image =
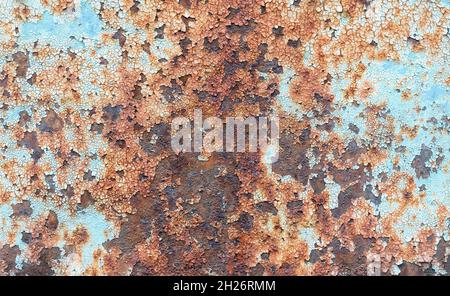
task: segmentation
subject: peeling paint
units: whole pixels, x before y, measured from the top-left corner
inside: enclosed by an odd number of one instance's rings
[[[87,0],[0,1],[0,275],[367,275],[376,258],[381,275],[449,275],[450,183],[449,166],[450,138],[449,1],[361,0],[281,1],[188,1],[129,0],[113,1]],[[279,161],[271,163],[277,151],[274,145],[256,153],[175,153],[170,149],[171,121],[180,115],[192,121],[196,108],[206,116],[226,117],[277,116],[280,120]]]

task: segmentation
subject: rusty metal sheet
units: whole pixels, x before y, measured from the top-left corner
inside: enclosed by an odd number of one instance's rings
[[[445,275],[449,274],[450,180],[449,170],[450,144],[450,75],[449,66],[450,2],[446,0],[174,0],[1,0],[0,5],[0,275],[406,275]],[[182,116],[192,121],[195,110],[217,118],[275,116],[279,118],[279,159],[272,164],[262,161],[268,152],[174,152],[171,145],[173,119]]]

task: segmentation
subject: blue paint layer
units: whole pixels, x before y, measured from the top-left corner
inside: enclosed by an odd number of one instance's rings
[[[65,48],[70,47],[76,49],[84,47],[82,42],[84,38],[94,39],[98,39],[102,27],[102,23],[97,14],[93,11],[91,6],[84,1],[81,5],[81,10],[78,16],[71,20],[67,20],[55,17],[48,12],[45,12],[42,19],[36,22],[24,23],[20,29],[20,42],[26,43],[28,44],[37,41],[40,43],[47,43],[56,48]]]

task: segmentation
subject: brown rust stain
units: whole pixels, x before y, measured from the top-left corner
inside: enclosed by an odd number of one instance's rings
[[[388,101],[372,102],[380,86],[366,77],[369,66],[365,59],[374,63],[387,60],[400,61],[403,48],[412,47],[413,52],[439,55],[435,48],[444,48],[442,27],[424,35],[420,41],[410,37],[408,8],[393,0],[389,20],[368,19],[364,26],[360,22],[378,1],[347,0],[339,1],[292,1],[127,1],[119,9],[102,2],[96,14],[108,32],[100,32],[99,44],[115,52],[99,56],[99,49],[64,51],[39,42],[28,52],[11,49],[11,60],[0,69],[0,93],[6,109],[8,104],[24,105],[34,101],[30,114],[22,113],[20,123],[9,128],[18,146],[30,154],[32,161],[24,165],[17,160],[2,161],[1,167],[9,180],[18,179],[14,186],[20,197],[13,207],[13,220],[29,219],[34,210],[26,197],[68,209],[69,219],[93,210],[115,225],[116,232],[93,250],[91,265],[84,269],[85,274],[182,275],[230,275],[367,274],[368,254],[381,254],[382,274],[425,274],[434,260],[444,266],[448,260],[442,250],[445,239],[424,228],[418,233],[419,246],[403,241],[394,227],[411,208],[418,208],[429,196],[419,191],[418,179],[426,179],[433,172],[428,162],[438,160],[424,148],[410,164],[415,175],[402,168],[401,147],[396,158],[387,152],[404,138],[415,139],[421,131],[419,126],[398,125],[397,114],[390,113]],[[205,162],[194,153],[175,155],[170,146],[170,123],[177,115],[192,118],[194,109],[202,109],[204,116],[266,116],[276,111],[281,119],[280,160],[269,168],[262,163],[260,153],[212,153]],[[18,271],[13,260],[22,252],[15,246],[5,243],[0,250],[0,274],[41,274],[70,273],[69,268],[57,264],[69,255],[75,267],[83,264],[83,249],[95,238],[87,224],[68,231],[57,209],[47,210],[35,217],[37,223],[24,236],[31,259]],[[288,96],[299,109],[298,115],[281,108],[280,95],[288,68],[295,73],[287,89]],[[78,9],[72,0],[40,1],[53,15],[62,15]],[[365,124],[342,126],[346,119],[339,116],[339,110],[363,106],[359,113]],[[448,207],[440,204],[437,216],[439,231],[448,231]],[[375,209],[382,200],[398,205],[384,218]],[[22,23],[31,17],[28,7],[22,5],[15,10],[16,22]],[[425,28],[434,20],[429,11],[420,17],[418,27]],[[415,95],[410,89],[399,94],[403,104],[415,101]],[[10,203],[13,195],[0,184],[1,204]],[[343,99],[338,99],[333,84],[346,79],[350,82],[342,87]],[[53,66],[34,69],[31,64],[44,64],[49,57],[56,57]],[[349,70],[340,78],[331,69],[347,64]],[[393,171],[377,171],[388,161],[392,161]],[[20,89],[23,83],[40,90],[28,93]],[[95,86],[99,89],[85,94],[86,84]],[[101,171],[94,169],[92,163],[103,163]],[[64,241],[64,250],[55,246],[59,239]],[[136,28],[137,33],[126,29],[125,23]],[[161,39],[170,44],[165,50]],[[55,102],[55,93],[62,98]]]

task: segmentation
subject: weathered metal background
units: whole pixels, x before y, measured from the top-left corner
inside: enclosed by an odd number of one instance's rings
[[[0,0],[0,275],[106,275],[231,274],[299,275],[420,274],[445,275],[449,273],[450,181],[449,169],[450,145],[449,64],[450,4],[448,0],[423,1],[415,0],[198,0],[166,1],[148,0]],[[281,117],[280,161],[270,166],[263,165],[259,154],[216,153],[199,159],[197,154],[173,154],[170,148],[170,122],[176,116],[192,116],[194,108],[202,109],[205,116],[257,116],[273,113]]]

